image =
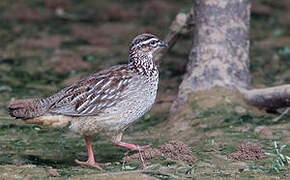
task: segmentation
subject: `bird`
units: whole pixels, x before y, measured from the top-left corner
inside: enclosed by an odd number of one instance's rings
[[[23,120],[29,124],[36,124],[46,128],[63,128],[67,127],[71,131],[84,137],[87,146],[88,154],[88,160],[84,162],[77,160],[74,161],[80,165],[84,165],[99,168],[109,163],[100,163],[95,161],[93,152],[91,142],[96,136],[103,135],[108,136],[115,145],[127,148],[133,151],[141,151],[147,149],[150,145],[141,146],[122,142],[123,133],[133,122],[137,120],[150,110],[156,98],[157,94],[159,78],[159,73],[154,58],[157,50],[163,48],[167,48],[167,43],[161,40],[155,35],[148,33],[144,33],[134,37],[129,46],[128,64],[116,65],[111,67],[90,75],[75,82],[71,85],[48,97],[39,98],[21,99],[10,103],[8,110],[10,116]]]

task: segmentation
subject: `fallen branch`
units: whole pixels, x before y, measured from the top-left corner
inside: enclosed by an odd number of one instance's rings
[[[261,89],[245,90],[241,90],[241,91],[244,95],[245,100],[252,105],[257,106],[257,107],[271,110],[275,110],[279,108],[281,108],[290,107],[290,85],[281,85],[283,86],[278,86],[274,87]]]
[[[179,38],[181,34],[185,34],[191,31],[193,27],[193,16],[193,7],[187,14],[183,13],[178,13],[175,19],[172,23],[169,29],[169,33],[167,35],[164,40],[168,45],[168,48],[164,48],[156,53],[155,61],[159,61],[164,58],[164,57],[170,50],[175,44]]]

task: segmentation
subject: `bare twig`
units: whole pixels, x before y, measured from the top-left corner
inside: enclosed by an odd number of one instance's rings
[[[288,112],[289,112],[290,108],[288,108],[282,113],[280,113],[282,114],[274,119],[273,118],[273,122],[276,122],[283,118]]]
[[[138,151],[139,153],[140,159],[142,163],[141,169],[142,169],[146,168],[146,164],[145,163],[141,152],[139,146],[136,147],[138,147]]]
[[[184,34],[189,32],[192,30],[194,22],[193,15],[193,8],[192,8],[189,13],[185,14],[185,13],[178,13],[175,19],[172,23],[169,29],[169,31],[166,37],[165,38],[165,42],[167,42],[168,46],[168,48],[164,49],[164,48],[157,52],[156,54],[155,61],[159,61],[164,58],[164,57],[170,50],[175,44],[179,38],[181,34]]]

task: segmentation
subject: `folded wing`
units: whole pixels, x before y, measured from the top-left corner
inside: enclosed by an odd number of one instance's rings
[[[126,90],[130,81],[132,81],[132,76],[129,75],[128,70],[126,66],[114,66],[114,67],[96,74],[90,76],[77,82],[61,91],[61,92],[55,95],[57,97],[49,97],[55,99],[49,108],[48,112],[53,114],[57,114],[75,116],[85,116],[96,115],[103,112],[107,108],[114,106],[119,100],[120,102],[125,95],[126,97]]]

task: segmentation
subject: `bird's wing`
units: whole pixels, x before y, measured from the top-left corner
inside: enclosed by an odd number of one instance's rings
[[[81,80],[66,88],[56,95],[57,97],[54,103],[51,104],[48,111],[49,113],[65,115],[76,116],[85,116],[96,115],[103,112],[105,109],[113,106],[124,97],[126,88],[127,88],[130,81],[132,81],[132,77],[128,71],[127,66],[115,66],[109,69],[90,76]]]

